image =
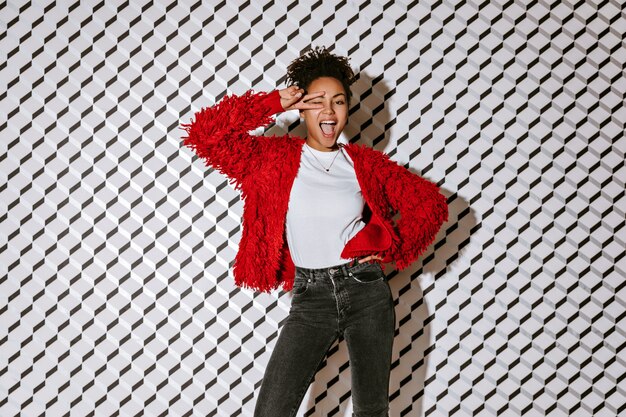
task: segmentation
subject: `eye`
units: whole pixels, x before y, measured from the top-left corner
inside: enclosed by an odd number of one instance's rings
[[[345,103],[343,100],[340,100],[336,102],[337,104],[342,105]]]

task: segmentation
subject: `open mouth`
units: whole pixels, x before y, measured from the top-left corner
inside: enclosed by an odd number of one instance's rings
[[[337,123],[334,121],[323,121],[319,124],[321,129],[324,136],[329,138],[334,136],[335,134],[335,127]]]

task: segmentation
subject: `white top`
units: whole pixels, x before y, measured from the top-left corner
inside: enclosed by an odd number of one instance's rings
[[[295,265],[306,268],[322,268],[344,263],[349,261],[339,256],[348,241],[366,225],[361,219],[365,202],[355,174],[353,162],[345,150],[326,152],[317,150],[304,143],[301,157],[300,166],[291,190],[288,210],[286,218],[286,234],[291,256]],[[330,166],[329,171],[324,170]]]

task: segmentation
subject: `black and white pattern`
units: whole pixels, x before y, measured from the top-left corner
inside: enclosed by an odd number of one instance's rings
[[[326,45],[350,59],[359,74],[348,127],[341,138],[375,147],[441,187],[450,204],[450,218],[423,259],[401,273],[386,268],[396,300],[397,329],[390,386],[391,416],[616,416],[625,411],[625,221],[626,17],[624,1],[537,1],[379,2],[135,1],[31,2],[10,0],[0,4],[2,66],[0,187],[2,238],[0,256],[0,416],[251,416],[263,373],[290,305],[290,293],[258,294],[234,286],[231,270],[241,233],[242,200],[225,178],[182,147],[180,123],[230,93],[285,87],[285,66],[311,46]],[[298,416],[346,416],[351,414],[350,369],[345,341],[339,340],[331,348],[301,406]],[[305,134],[294,112],[281,114],[266,134]]]

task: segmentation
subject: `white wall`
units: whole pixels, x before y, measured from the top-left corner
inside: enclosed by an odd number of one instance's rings
[[[290,293],[258,294],[235,287],[230,270],[241,234],[242,201],[226,179],[182,147],[179,124],[227,93],[284,87],[286,66],[310,46],[326,45],[350,59],[360,77],[354,88],[353,112],[343,140],[357,140],[384,151],[440,186],[449,199],[450,218],[425,256],[401,274],[387,267],[396,304],[397,327],[390,387],[391,416],[616,415],[625,408],[624,361],[617,353],[624,346],[625,202],[624,74],[626,21],[623,2],[449,2],[267,2],[107,2],[6,2],[0,9],[4,37],[0,37],[2,90],[0,298],[0,414],[4,416],[78,415],[251,416],[263,373],[291,301]],[[297,415],[351,415],[349,354],[341,339],[330,350]],[[295,114],[281,114],[271,131],[304,134]]]

